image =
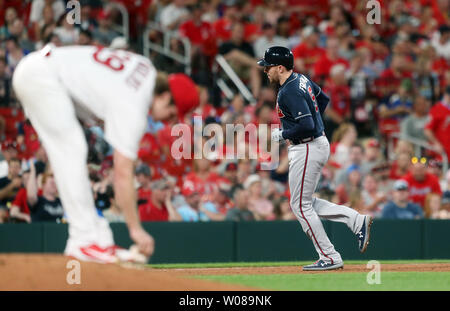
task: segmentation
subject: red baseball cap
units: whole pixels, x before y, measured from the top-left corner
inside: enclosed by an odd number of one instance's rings
[[[200,99],[199,92],[197,86],[190,77],[182,73],[178,73],[174,74],[170,74],[168,78],[169,85],[175,105],[177,106],[179,117],[181,118],[187,113],[195,108],[199,105]]]

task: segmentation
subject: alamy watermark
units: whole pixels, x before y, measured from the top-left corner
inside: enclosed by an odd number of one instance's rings
[[[377,284],[377,285],[381,284],[381,263],[375,260],[372,260],[367,263],[366,268],[371,270],[367,275],[366,280],[369,285],[373,285]]]
[[[75,260],[71,260],[67,262],[66,267],[69,271],[66,276],[66,280],[67,284],[72,285],[80,285],[81,283],[81,265],[79,261]]]
[[[367,23],[371,25],[376,24],[381,24],[381,6],[379,1],[377,0],[368,0],[365,8],[371,10],[367,13],[366,18]]]
[[[67,23],[72,25],[75,24],[80,25],[81,23],[81,5],[79,1],[73,0],[71,0],[67,2],[66,8],[67,12],[66,19]]]

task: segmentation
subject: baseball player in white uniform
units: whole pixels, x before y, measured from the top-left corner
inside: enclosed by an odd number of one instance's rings
[[[137,156],[138,146],[145,129],[149,108],[155,120],[167,119],[174,111],[168,86],[163,82],[159,86],[156,71],[149,59],[130,52],[91,46],[56,47],[48,45],[41,50],[28,55],[18,64],[13,77],[13,86],[26,114],[32,123],[46,149],[69,225],[69,235],[64,254],[81,260],[107,263],[138,260],[131,252],[115,246],[112,232],[106,220],[98,216],[95,207],[87,169],[87,157],[88,147],[80,124],[77,118],[95,117],[104,121],[106,139],[114,148],[114,184],[116,201],[123,211],[131,238],[141,253],[147,258],[152,255],[154,248],[154,240],[142,227],[137,213],[136,193],[134,187],[134,161]]]
[[[285,47],[275,46],[266,50],[264,58],[257,62],[264,70],[271,82],[279,84],[277,99],[277,109],[283,129],[273,129],[272,136],[273,141],[287,140],[291,143],[288,148],[289,168],[289,186],[291,194],[291,208],[299,221],[304,231],[312,241],[320,259],[313,264],[302,267],[307,271],[317,270],[316,271],[337,269],[343,267],[343,260],[330,241],[319,218],[322,218],[345,223],[352,232],[356,234],[361,252],[365,251],[369,242],[370,228],[372,221],[372,217],[368,215],[362,215],[348,207],[334,204],[325,200],[312,197],[320,179],[322,169],[326,163],[330,154],[329,142],[323,132],[324,128],[321,116],[329,101],[328,96],[322,92],[320,87],[303,75],[293,72],[294,61],[292,52]]]

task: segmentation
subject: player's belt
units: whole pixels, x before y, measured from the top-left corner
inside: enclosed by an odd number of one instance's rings
[[[323,132],[320,133],[313,136],[301,139],[290,140],[295,145],[306,143],[310,142],[317,138],[325,135],[325,133]]]

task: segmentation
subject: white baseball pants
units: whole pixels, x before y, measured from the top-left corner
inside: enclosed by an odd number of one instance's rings
[[[112,232],[107,221],[103,218],[99,217],[96,211],[86,163],[88,149],[86,140],[81,126],[77,119],[75,107],[66,90],[48,60],[38,53],[32,53],[21,61],[15,71],[13,79],[13,86],[24,108],[27,115],[37,132],[47,152],[48,156],[58,188],[59,193],[69,224],[69,239],[66,246],[66,250],[89,245],[96,244],[103,248],[114,245]]]
[[[321,218],[344,223],[356,234],[361,228],[365,217],[349,207],[334,204],[323,199],[313,198],[313,194],[318,184],[321,174],[322,169],[328,160],[330,153],[330,145],[325,135],[307,143],[296,145],[292,145],[288,147],[289,168],[289,184],[291,196],[290,204],[291,208],[301,225],[303,230],[312,241],[320,259],[332,264],[342,262],[342,258],[328,238],[320,219]]]

